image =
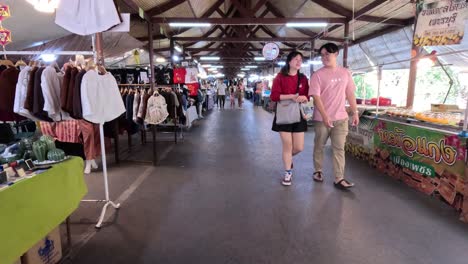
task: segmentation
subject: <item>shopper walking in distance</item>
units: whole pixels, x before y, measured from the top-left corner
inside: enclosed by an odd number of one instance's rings
[[[235,91],[236,93],[234,86],[235,85],[231,85],[229,88],[230,98],[230,105],[231,109],[234,109],[235,107]]]
[[[226,91],[227,87],[225,83],[224,83],[222,79],[219,79],[216,85],[217,94],[218,98],[218,105],[221,109],[225,109],[224,108],[226,97]]]
[[[314,161],[315,171],[313,175],[314,180],[318,182],[323,182],[323,149],[329,137],[331,139],[333,158],[333,172],[335,177],[334,186],[340,189],[348,189],[355,185],[344,178],[345,158],[345,152],[344,148],[346,139],[348,132],[348,116],[345,106],[347,100],[353,113],[352,118],[352,125],[357,126],[359,122],[355,93],[356,88],[351,75],[347,69],[337,65],[337,59],[339,52],[339,47],[331,42],[322,46],[319,50],[324,67],[319,70],[312,75],[310,83],[310,91],[309,95],[313,96],[315,108],[314,112],[315,130]]]
[[[243,79],[240,79],[238,83],[237,90],[238,106],[241,110],[243,107],[242,108],[244,93],[245,89],[243,81]]]
[[[307,77],[299,72],[302,64],[303,56],[300,52],[294,51],[287,56],[286,64],[281,70],[274,79],[270,99],[275,102],[286,100],[293,100],[299,103],[304,103],[308,102],[309,87]],[[292,181],[293,157],[301,152],[304,148],[304,132],[307,131],[307,121],[301,116],[301,121],[293,124],[276,124],[276,113],[275,115],[272,127],[273,131],[279,132],[282,143],[282,157],[285,170],[284,177],[281,183],[285,186],[291,185]]]

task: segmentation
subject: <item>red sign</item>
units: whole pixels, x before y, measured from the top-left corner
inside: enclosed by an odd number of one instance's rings
[[[12,41],[11,38],[11,31],[10,31],[6,29],[2,28],[1,30],[0,28],[0,45],[4,46],[8,44]]]
[[[5,5],[0,5],[0,21],[2,21],[7,18],[11,16],[9,6]]]

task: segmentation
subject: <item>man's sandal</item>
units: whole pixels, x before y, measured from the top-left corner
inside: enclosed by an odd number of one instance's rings
[[[323,182],[323,175],[321,171],[316,171],[318,172],[313,173],[313,180],[317,182]]]
[[[350,188],[354,187],[354,184],[344,179],[341,179],[341,180],[335,183],[334,184],[335,187],[341,190],[348,190]]]

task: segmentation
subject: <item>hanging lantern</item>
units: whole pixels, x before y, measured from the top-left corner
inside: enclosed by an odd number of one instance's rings
[[[5,5],[0,5],[0,21],[2,21],[11,16],[9,6]]]
[[[11,43],[11,31],[7,29],[1,28],[0,29],[0,45],[4,46],[10,43]]]

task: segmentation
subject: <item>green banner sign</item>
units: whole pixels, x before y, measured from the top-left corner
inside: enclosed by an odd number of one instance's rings
[[[374,128],[375,133],[374,140],[374,145],[377,153],[382,153],[381,157],[386,157],[391,160],[394,164],[426,176],[434,177],[436,174],[441,175],[445,172],[454,174],[463,178],[465,154],[466,152],[466,144],[464,140],[456,135],[452,135],[424,128],[420,128],[388,121],[379,120]]]
[[[436,176],[435,175],[435,171],[433,167],[428,165],[408,158],[395,155],[391,155],[390,157],[391,161],[395,164],[411,170],[421,174],[425,176],[432,177]]]

